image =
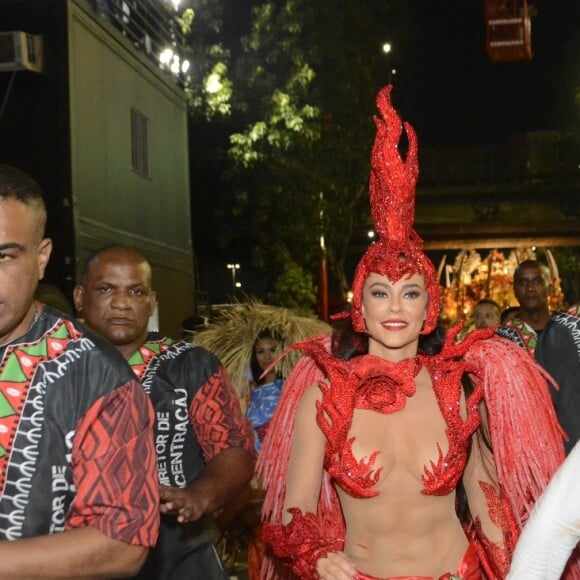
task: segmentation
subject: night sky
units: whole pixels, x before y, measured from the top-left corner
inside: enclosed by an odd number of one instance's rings
[[[574,91],[580,84],[580,0],[538,0],[534,3],[536,14],[532,19],[532,61],[493,63],[487,55],[485,41],[484,0],[446,0],[439,2],[424,0],[407,0],[413,16],[414,28],[410,44],[397,43],[397,22],[385,22],[385,41],[392,41],[391,65],[398,71],[392,79],[394,87],[393,100],[403,119],[410,121],[418,133],[420,147],[460,147],[464,145],[492,145],[504,142],[512,131],[569,130],[572,122],[580,122],[577,104],[574,119]],[[200,263],[200,285],[205,290],[229,287],[229,273],[225,267],[226,261],[243,261],[244,269],[240,276],[242,280],[248,276],[249,257],[244,255],[238,247],[225,250],[216,247],[213,233],[202,228],[212,222],[202,210],[203,219],[196,232],[195,245]],[[212,169],[196,157],[221,142],[219,127],[211,127],[197,147],[192,143],[193,166],[200,172],[194,179],[199,183],[212,183],[207,193],[220,189],[214,178],[202,174]],[[386,61],[384,82],[386,85],[388,67]]]
[[[534,4],[537,14],[532,20],[532,47],[534,55],[531,61],[504,63],[492,63],[485,50],[484,0],[448,0],[440,2],[410,0],[416,28],[415,41],[403,54],[398,55],[394,45],[393,59],[397,69],[394,81],[402,114],[415,126],[424,145],[482,144],[501,140],[510,130],[538,130],[564,128],[573,102],[574,86],[580,85],[580,0],[536,0]]]

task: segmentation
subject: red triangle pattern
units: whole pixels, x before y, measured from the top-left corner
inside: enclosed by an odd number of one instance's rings
[[[147,346],[148,343],[145,343],[139,347],[138,351],[142,358],[142,362],[131,364],[132,369],[139,381],[142,381],[150,362],[154,357],[167,351],[170,345],[162,341],[154,343],[159,346],[159,352]]]
[[[93,405],[80,423],[73,449],[73,455],[78,461],[75,471],[78,483],[76,498],[67,517],[71,527],[93,525],[110,537],[129,543],[140,543],[146,546],[154,545],[158,521],[156,463],[156,457],[152,445],[143,445],[149,435],[149,399],[135,380],[102,398]],[[95,517],[95,505],[105,506],[100,517]],[[118,404],[112,403],[117,398]]]
[[[70,321],[63,321],[53,329],[50,335],[44,337],[36,343],[26,343],[7,349],[2,366],[0,368],[0,376],[6,380],[0,380],[0,390],[14,409],[14,413],[0,419],[0,444],[5,450],[4,456],[0,458],[0,490],[4,487],[8,459],[20,418],[29,389],[31,380],[39,364],[44,361],[53,359],[62,354],[71,338],[79,338],[80,334],[74,327]],[[2,377],[7,363],[12,356],[16,357],[25,380],[20,376],[18,381],[13,377]],[[28,351],[33,349],[42,354],[32,354]],[[52,338],[56,335],[62,335],[58,338]]]

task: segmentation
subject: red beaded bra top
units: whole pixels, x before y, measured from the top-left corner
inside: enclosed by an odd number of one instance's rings
[[[477,387],[467,400],[467,414],[465,419],[461,416],[462,378],[464,373],[477,373],[463,358],[465,353],[475,341],[489,338],[494,332],[487,329],[473,332],[462,343],[454,344],[459,328],[451,330],[440,355],[419,356],[395,364],[372,355],[362,355],[347,361],[340,360],[329,353],[322,338],[306,340],[291,347],[307,352],[328,379],[319,383],[323,399],[317,403],[317,423],[327,439],[325,455],[325,468],[338,485],[354,497],[371,497],[379,494],[374,488],[379,480],[382,471],[373,467],[379,451],[374,452],[370,457],[357,460],[351,451],[354,440],[349,434],[355,409],[369,409],[385,414],[394,413],[403,409],[407,398],[415,394],[415,378],[423,366],[427,367],[432,379],[435,395],[447,426],[446,431],[449,447],[445,456],[438,444],[438,461],[425,467],[422,477],[423,493],[431,495],[446,495],[454,489],[463,473],[467,459],[470,438],[481,422],[478,407],[483,397],[482,386]]]

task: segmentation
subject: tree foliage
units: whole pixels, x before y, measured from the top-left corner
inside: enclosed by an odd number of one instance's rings
[[[561,247],[552,249],[557,264],[561,281],[562,289],[564,293],[567,305],[578,304],[580,301],[580,249],[572,247]]]
[[[363,228],[369,219],[366,201],[370,150],[374,132],[375,97],[378,90],[387,80],[389,62],[380,49],[386,40],[401,48],[405,41],[402,31],[409,29],[404,3],[371,0],[281,0],[266,2],[254,1],[245,5],[250,9],[238,17],[245,22],[245,33],[238,38],[231,34],[222,37],[230,45],[203,52],[205,60],[204,86],[191,92],[193,108],[208,119],[220,111],[231,115],[227,178],[229,194],[223,198],[223,217],[229,224],[234,216],[240,228],[222,227],[225,244],[252,242],[255,267],[271,279],[270,285],[277,300],[296,283],[295,272],[299,269],[303,278],[315,278],[321,255],[320,236],[324,235],[331,271],[331,285],[340,296],[349,289],[344,266],[348,246],[353,230]],[[212,94],[203,91],[212,72],[220,77],[220,89]],[[219,14],[218,2],[204,0],[206,7],[212,4],[212,14]],[[197,20],[202,6],[194,9]],[[191,34],[196,31],[194,18]],[[213,46],[209,39],[204,48]]]

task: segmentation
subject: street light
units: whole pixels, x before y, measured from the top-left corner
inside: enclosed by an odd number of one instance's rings
[[[383,44],[382,48],[383,52],[387,55],[388,75],[388,84],[391,84],[392,78],[392,76],[396,74],[396,69],[392,68],[391,67],[391,61],[390,54],[392,50],[392,44],[388,42],[387,42]]]
[[[240,268],[240,264],[238,263],[229,263],[228,265],[227,263],[227,268],[231,270],[232,276],[232,285],[233,297],[237,296],[236,295],[236,288],[241,287],[241,283],[236,283],[236,273]]]

